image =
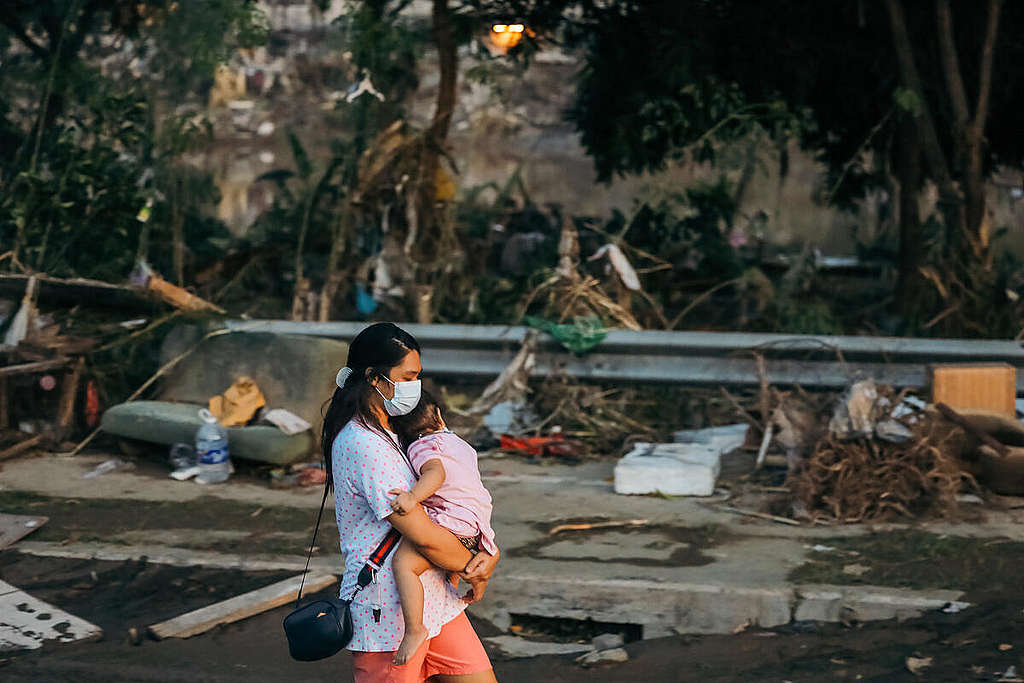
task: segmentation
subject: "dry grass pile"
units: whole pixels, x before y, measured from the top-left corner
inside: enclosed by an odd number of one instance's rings
[[[913,437],[904,443],[891,443],[871,438],[842,441],[831,435],[820,440],[809,457],[789,478],[788,485],[799,508],[813,519],[850,523],[896,517],[947,516],[956,511],[958,495],[964,488],[977,488],[974,478],[962,469],[960,455],[963,451],[964,433],[930,412],[920,412],[912,425]]]
[[[655,428],[636,419],[637,411],[643,407],[636,392],[629,389],[608,389],[593,385],[579,383],[564,375],[557,375],[547,380],[533,392],[532,406],[541,419],[534,429],[538,433],[547,433],[552,427],[559,426],[566,437],[582,444],[589,455],[606,455],[620,452],[627,441],[645,441],[656,440],[658,435]]]

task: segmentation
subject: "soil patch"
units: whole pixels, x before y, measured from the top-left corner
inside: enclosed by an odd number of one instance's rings
[[[812,552],[811,559],[791,572],[789,579],[796,583],[860,584],[929,589],[934,588],[961,589],[974,596],[1005,596],[1019,591],[1021,568],[1024,564],[1024,543],[1003,539],[971,538],[908,530],[872,534],[866,536],[821,540],[820,545],[831,549]]]
[[[5,682],[72,681],[76,683],[221,681],[235,683],[287,680],[319,682],[351,680],[351,657],[343,653],[322,662],[300,663],[290,660],[280,625],[291,604],[186,640],[148,641],[134,647],[127,642],[127,627],[149,624],[282,578],[289,573],[243,574],[239,572],[159,567],[142,563],[112,563],[28,557],[10,550],[0,553],[0,572],[5,580],[106,628],[104,641],[48,646],[34,652],[0,655],[0,676]],[[899,683],[924,680],[941,682],[994,681],[1011,666],[1024,669],[1024,597],[1018,592],[956,614],[935,613],[903,623],[875,622],[850,628],[839,625],[797,624],[772,631],[752,630],[732,636],[685,636],[627,643],[628,663],[584,670],[574,663],[575,655],[506,660],[496,651],[490,653],[500,682],[541,681],[548,683],[617,683],[624,681],[699,683],[732,683],[738,681],[787,681],[805,683],[827,680]],[[906,670],[907,657],[932,658],[933,664],[920,678]],[[485,622],[474,622],[480,635],[493,631]],[[201,586],[206,590],[187,592],[190,586]]]
[[[174,545],[199,549],[211,548],[226,552],[279,554],[304,554],[303,543],[308,544],[308,539],[298,543],[279,536],[283,533],[292,533],[304,538],[312,533],[315,517],[311,511],[236,502],[208,496],[185,503],[170,501],[136,501],[62,498],[17,491],[0,491],[0,511],[17,514],[46,515],[50,521],[26,540],[57,542],[119,542],[117,537],[126,532],[139,532],[174,529],[210,529],[246,531],[248,535],[232,540],[220,538],[203,539],[198,533],[193,540],[179,542]],[[334,515],[324,515],[319,540],[322,547],[328,539],[337,537]]]

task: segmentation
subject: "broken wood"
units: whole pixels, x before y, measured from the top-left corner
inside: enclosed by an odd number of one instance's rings
[[[41,444],[45,437],[43,434],[38,434],[23,441],[0,452],[0,461],[6,460],[12,458]]]
[[[0,513],[0,549],[6,548],[45,524],[49,518],[44,516],[35,516],[17,515]]]
[[[645,526],[649,524],[649,520],[645,519],[627,520],[611,521],[588,523],[577,523],[563,524],[556,526],[549,531],[549,535],[555,535],[562,532],[569,531],[580,531],[598,529],[604,529],[630,527]]]
[[[58,358],[56,359],[11,365],[0,367],[0,377],[7,377],[16,375],[43,372],[65,366],[70,360],[66,358]]]
[[[57,418],[57,441],[63,440],[70,432],[73,426],[76,400],[85,363],[84,358],[79,358],[71,371],[65,376],[62,386]]]
[[[226,313],[224,309],[203,299],[180,287],[163,279],[154,274],[149,277],[146,287],[167,303],[182,310],[193,312],[213,312],[222,314]]]
[[[759,470],[764,464],[768,449],[772,440],[774,423],[774,418],[769,418],[769,419],[764,429],[761,443],[759,448],[755,465],[755,470]]]
[[[148,627],[149,634],[159,640],[167,638],[186,638],[203,633],[219,625],[232,623],[286,604],[294,600],[302,578],[301,574],[279,582],[205,607]],[[337,582],[337,576],[329,574],[310,576],[305,582],[304,591],[311,593],[321,590]]]
[[[1010,449],[1006,445],[1001,443],[994,438],[971,423],[968,419],[961,415],[944,403],[935,403],[936,409],[949,421],[959,426],[969,434],[977,438],[1000,455],[1005,457],[1010,454]]]

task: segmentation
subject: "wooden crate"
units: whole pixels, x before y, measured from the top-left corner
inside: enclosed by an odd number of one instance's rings
[[[931,367],[932,399],[934,403],[942,402],[954,409],[977,409],[990,411],[1016,417],[1016,367],[1007,364],[993,363],[992,364],[948,365],[936,365]]]

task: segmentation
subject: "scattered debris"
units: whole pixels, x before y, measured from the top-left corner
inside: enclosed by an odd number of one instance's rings
[[[5,582],[0,581],[0,652],[37,649],[43,646],[44,642],[69,642],[100,639],[104,633],[100,628],[30,595]]]
[[[167,621],[149,626],[148,633],[158,640],[169,638],[186,638],[203,633],[221,624],[232,623],[286,604],[293,601],[302,579],[301,574],[285,580],[182,615]],[[337,576],[326,574],[307,577],[304,590],[311,594],[337,583]]]
[[[872,567],[857,563],[846,565],[841,569],[843,573],[850,576],[859,577],[870,571]]]
[[[915,675],[921,675],[924,671],[932,666],[933,662],[933,657],[912,657],[907,657],[905,661],[908,671]]]
[[[513,451],[532,456],[553,456],[575,458],[579,457],[579,448],[577,444],[568,440],[560,433],[555,433],[549,436],[518,437],[507,435],[501,435],[500,448],[504,451]]]
[[[262,419],[276,426],[284,433],[290,435],[298,434],[311,429],[311,424],[302,418],[287,410],[282,408],[276,408],[264,413]]]
[[[591,639],[591,645],[595,651],[602,651],[616,648],[620,648],[625,644],[624,635],[617,633],[604,633],[596,636]]]
[[[130,463],[127,463],[119,459],[115,458],[101,463],[88,472],[82,475],[81,479],[89,479],[97,477],[124,467],[131,467]]]
[[[628,653],[622,648],[615,648],[606,650],[587,653],[576,659],[576,663],[586,668],[603,664],[622,663],[629,661]]]
[[[514,401],[504,401],[494,406],[483,418],[484,426],[494,435],[525,433],[532,425],[537,423],[537,419],[530,408],[524,402]]]
[[[1001,683],[1024,683],[1024,679],[1018,673],[1014,665],[1010,665],[1005,672],[1003,672],[997,680]]]
[[[952,601],[945,604],[940,611],[947,614],[956,614],[971,606],[971,603]]]
[[[538,333],[534,331],[528,331],[519,350],[514,358],[498,377],[487,386],[479,398],[469,410],[470,414],[478,415],[486,413],[500,403],[509,402],[522,402],[529,391],[528,380],[536,364],[536,349],[538,337]]]
[[[209,398],[209,410],[221,425],[225,427],[242,426],[248,424],[260,409],[266,405],[266,399],[256,384],[250,377],[241,376],[236,378],[233,384],[222,394]]]

